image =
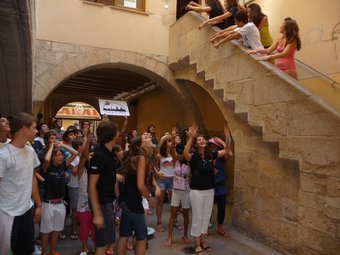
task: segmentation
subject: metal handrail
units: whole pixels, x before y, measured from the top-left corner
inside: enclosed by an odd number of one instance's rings
[[[331,86],[334,88],[340,88],[340,83],[334,80],[325,74],[322,73],[316,69],[297,59],[294,60],[306,67],[310,69],[314,72],[318,73],[321,76],[319,77],[323,77],[325,78],[331,82]]]

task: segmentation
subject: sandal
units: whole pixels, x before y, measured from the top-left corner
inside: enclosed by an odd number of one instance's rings
[[[164,232],[164,227],[163,229],[162,223],[158,223],[157,226],[157,231],[162,232]]]
[[[79,238],[77,234],[71,234],[70,237],[71,240],[78,240],[78,238]]]
[[[204,242],[202,243],[201,244],[202,249],[203,249],[208,252],[211,252],[212,250],[213,249]]]
[[[60,233],[59,238],[62,240],[66,239],[66,235],[64,233]]]
[[[194,248],[194,251],[196,255],[204,255],[204,253],[200,245],[196,245]],[[199,248],[199,250],[196,249]]]

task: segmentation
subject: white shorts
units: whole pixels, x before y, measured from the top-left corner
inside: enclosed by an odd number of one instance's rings
[[[190,207],[190,190],[186,191],[179,190],[173,189],[172,192],[171,202],[171,206],[178,207],[180,204],[181,203],[183,209],[189,209]]]
[[[65,220],[66,212],[65,206],[63,202],[59,204],[52,204],[43,202],[42,205],[41,225],[40,232],[43,233],[49,233],[53,231],[62,231],[64,228],[64,224]]]

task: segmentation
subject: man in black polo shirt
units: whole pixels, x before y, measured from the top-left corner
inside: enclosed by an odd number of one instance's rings
[[[96,131],[99,145],[95,151],[90,162],[89,181],[88,190],[94,218],[93,221],[95,228],[96,250],[95,255],[105,255],[108,247],[110,244],[114,243],[115,239],[114,219],[115,219],[113,204],[115,197],[116,169],[115,157],[112,151],[117,139],[117,127],[115,123],[108,121],[100,123]]]

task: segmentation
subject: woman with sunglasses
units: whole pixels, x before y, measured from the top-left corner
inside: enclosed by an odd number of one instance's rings
[[[188,138],[183,154],[185,160],[189,162],[191,171],[190,196],[190,201],[192,209],[192,219],[191,234],[194,238],[195,242],[195,253],[199,255],[203,255],[203,250],[209,252],[213,249],[207,245],[206,240],[214,198],[214,160],[220,157],[223,157],[230,152],[230,132],[227,125],[224,126],[225,142],[222,149],[218,151],[211,151],[208,149],[207,142],[204,136],[198,133],[198,127],[194,122],[189,128],[187,132]]]

